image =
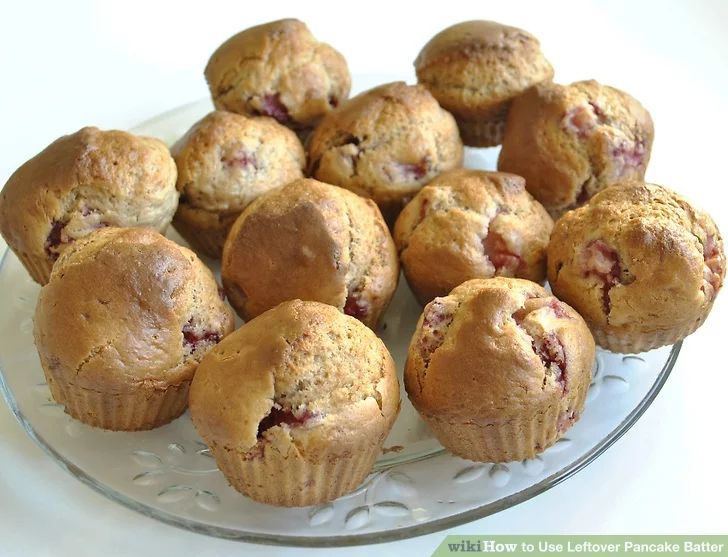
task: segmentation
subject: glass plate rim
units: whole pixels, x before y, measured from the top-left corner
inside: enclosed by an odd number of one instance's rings
[[[185,519],[139,502],[104,485],[62,455],[41,437],[21,411],[5,379],[5,372],[0,364],[0,391],[11,412],[29,437],[62,468],[82,483],[109,499],[143,515],[169,525],[197,533],[225,539],[267,545],[303,547],[340,547],[383,543],[397,541],[438,532],[483,518],[524,502],[555,486],[579,472],[601,455],[628,431],[646,411],[662,389],[674,366],[681,349],[682,340],[673,345],[667,359],[651,388],[639,403],[621,423],[585,455],[534,485],[492,502],[457,514],[416,525],[383,532],[314,537],[265,534],[213,526]],[[10,249],[6,247],[0,260],[0,271],[5,265]]]

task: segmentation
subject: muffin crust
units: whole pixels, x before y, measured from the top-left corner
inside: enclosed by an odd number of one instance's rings
[[[104,131],[88,126],[73,134],[61,137],[36,156],[25,163],[12,175],[0,193],[0,229],[9,246],[25,264],[36,282],[46,284],[53,263],[69,244],[101,227],[109,226],[130,227],[150,227],[163,232],[170,222],[178,204],[178,195],[174,185],[177,174],[175,164],[166,146],[157,139],[136,136],[122,131]]]
[[[223,283],[231,303],[241,317],[248,320],[286,300],[297,298],[328,303],[359,319],[372,328],[376,327],[397,286],[399,267],[394,243],[375,204],[341,188],[308,179],[301,179],[263,195],[245,209],[233,226],[224,247],[222,262]]]
[[[638,352],[676,342],[699,327],[707,316],[725,277],[725,257],[722,237],[709,215],[692,207],[686,199],[662,186],[634,181],[613,186],[598,194],[583,207],[567,214],[556,223],[548,249],[548,277],[554,293],[579,311],[590,326],[599,344],[616,352]]]
[[[180,203],[172,223],[183,237],[197,249],[213,257],[220,257],[227,233],[241,211],[261,194],[303,176],[305,154],[299,140],[292,131],[269,118],[254,118],[223,111],[214,111],[195,124],[171,149],[178,169],[177,188],[180,193]]]
[[[308,172],[311,177],[346,188],[362,196],[373,199],[380,208],[386,220],[392,224],[405,203],[425,184],[442,172],[462,166],[463,148],[454,119],[440,107],[430,93],[423,86],[409,86],[401,81],[380,86],[360,94],[329,114],[312,134],[308,148],[309,155]]]
[[[499,156],[498,169],[523,176],[530,193],[546,207],[554,217],[583,204],[597,192],[615,183],[632,179],[643,180],[649,160],[654,136],[654,128],[649,112],[633,97],[615,88],[591,80],[572,83],[571,85],[543,84],[529,90],[515,100],[509,113],[502,149]]]
[[[395,227],[394,236],[405,275],[412,290],[423,305],[438,296],[445,296],[455,287],[469,279],[497,276],[516,276],[543,283],[546,273],[546,249],[553,223],[547,212],[526,192],[523,178],[511,174],[465,169],[458,169],[441,174],[421,190],[400,214]]]
[[[423,48],[414,63],[419,83],[427,87],[443,108],[451,112],[457,121],[463,141],[466,145],[485,147],[501,144],[506,116],[512,99],[533,85],[552,80],[553,69],[542,53],[537,39],[526,31],[494,22],[477,20],[459,23],[445,29],[433,37]]]
[[[241,32],[228,39],[214,52],[205,69],[205,75],[216,108],[242,114],[269,116],[296,130],[309,130],[317,124],[320,118],[348,98],[351,80],[345,58],[329,45],[317,41],[303,22],[295,19],[284,19],[252,27]]]
[[[34,319],[34,335],[41,362],[54,398],[64,405],[71,415],[89,424],[110,429],[149,429],[172,419],[184,410],[190,381],[203,353],[233,329],[233,313],[220,297],[213,275],[193,253],[149,229],[105,228],[81,239],[65,250],[54,267],[49,283],[41,291]],[[163,420],[147,420],[145,414],[131,415],[122,403],[137,399],[152,400],[174,390],[179,391],[175,401],[176,412],[162,415]],[[104,404],[96,408],[83,406],[89,393],[100,396]]]
[[[209,352],[200,365],[190,393],[190,407],[194,425],[211,448],[230,484],[255,499],[274,504],[292,506],[315,504],[335,498],[357,486],[369,472],[399,411],[399,386],[393,361],[381,340],[363,325],[326,304],[295,300],[285,302],[247,323]]]

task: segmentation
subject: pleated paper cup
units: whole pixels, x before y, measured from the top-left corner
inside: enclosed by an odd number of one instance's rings
[[[160,389],[141,387],[134,393],[112,394],[99,392],[54,380],[47,375],[48,383],[54,400],[65,407],[67,413],[77,420],[92,426],[110,430],[123,431],[149,430],[170,422],[182,414],[187,406],[190,381]]]
[[[381,451],[381,444],[373,444],[344,456],[331,451],[319,452],[315,461],[309,461],[294,449],[284,454],[268,446],[258,451],[240,452],[222,447],[211,445],[217,464],[232,487],[258,502],[287,507],[298,507],[322,504],[333,500],[354,490],[366,479]]]
[[[45,256],[40,257],[40,256],[19,252],[15,252],[21,262],[31,276],[34,281],[41,285],[47,284],[54,262]]]

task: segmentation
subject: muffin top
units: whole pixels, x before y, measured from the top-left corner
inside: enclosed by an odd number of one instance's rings
[[[201,355],[234,328],[233,311],[222,301],[214,277],[193,252],[174,243],[153,230],[138,228],[105,228],[80,239],[65,250],[54,266],[49,283],[41,289],[35,315],[35,342],[41,356],[56,372],[68,374],[68,381],[82,388],[116,394],[132,392],[142,383],[160,389],[190,379]]]
[[[490,21],[475,20],[458,23],[436,34],[422,49],[414,63],[419,83],[425,85],[445,109],[462,118],[475,118],[483,111],[509,100],[535,84],[552,80],[553,69],[541,52],[539,41],[527,31]]]
[[[409,86],[400,81],[377,87],[352,98],[327,116],[312,134],[309,144],[309,175],[323,181],[339,185],[381,203],[400,199],[415,192],[441,172],[462,166],[463,148],[454,119],[440,107],[432,95],[423,86]]]
[[[588,388],[595,351],[594,341],[583,319],[570,307],[552,296],[540,285],[521,279],[498,277],[489,279],[473,279],[460,285],[444,298],[437,298],[426,306],[410,345],[405,372],[405,383],[409,397],[419,412],[455,422],[497,423],[541,411],[563,399],[569,393],[582,393]]]
[[[242,114],[271,116],[283,124],[296,129],[312,128],[321,117],[347,98],[350,90],[350,74],[344,57],[329,45],[317,41],[304,23],[295,19],[284,19],[249,28],[228,39],[214,52],[205,69],[205,74],[216,108]]]
[[[209,352],[198,367],[190,392],[190,409],[195,427],[208,444],[230,450],[248,453],[251,458],[264,455],[266,450],[297,451],[307,460],[316,461],[320,452],[344,455],[360,448],[370,438],[372,446],[381,441],[396,417],[399,407],[399,387],[393,361],[382,341],[361,323],[326,304],[293,300],[281,304],[244,325]]]
[[[725,258],[723,241],[715,224],[709,215],[692,207],[683,197],[661,186],[633,181],[613,186],[599,193],[587,205],[566,214],[556,223],[548,250],[548,271],[549,281],[556,295],[569,301],[589,322],[616,331],[643,333],[655,332],[689,324],[704,315],[722,285],[725,274]]]
[[[88,126],[73,134],[61,137],[16,170],[0,193],[0,230],[10,246],[17,251],[55,260],[68,244],[96,229],[105,226],[147,226],[162,230],[169,224],[177,206],[178,195],[174,185],[177,173],[174,161],[165,145],[156,139],[137,136],[121,131],[104,131]]]
[[[399,269],[394,243],[375,204],[344,189],[310,179],[299,179],[261,196],[244,210],[229,233],[223,252],[222,265],[223,281],[230,300],[244,318],[251,318],[287,299],[298,298],[328,303],[372,326],[376,325],[396,287]]]
[[[220,213],[234,213],[240,211],[263,192],[301,177],[305,161],[305,153],[295,133],[271,119],[262,117],[254,118],[223,111],[214,111],[199,121],[171,148],[178,170],[177,187],[180,193],[180,203],[209,212]]]
[[[591,80],[562,85],[549,83],[536,86],[514,100],[509,113],[497,169],[525,176],[528,190],[555,215],[582,204],[598,191],[618,181],[633,179],[643,179],[650,156],[654,135],[653,123],[648,111],[633,97],[615,88]]]
[[[538,282],[545,280],[546,248],[553,223],[547,212],[525,191],[525,179],[512,174],[466,169],[456,169],[442,174],[423,188],[403,210],[396,223],[394,237],[408,280],[419,292],[421,300],[426,302],[437,296],[444,296],[453,288],[468,279],[501,276],[517,276]]]

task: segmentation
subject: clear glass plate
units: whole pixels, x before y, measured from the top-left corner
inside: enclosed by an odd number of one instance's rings
[[[126,433],[97,430],[72,419],[51,399],[32,340],[32,317],[39,290],[12,252],[6,251],[0,263],[0,299],[4,309],[0,318],[0,387],[10,408],[30,436],[73,476],[111,499],[148,516],[173,525],[209,535],[254,542],[306,546],[336,546],[382,542],[424,534],[451,527],[506,509],[551,488],[589,464],[631,427],[652,402],[666,380],[678,356],[680,344],[628,357],[599,350],[584,415],[558,443],[533,460],[503,464],[472,463],[444,452],[404,395],[401,413],[371,476],[354,492],[329,504],[313,508],[282,509],[253,502],[229,487],[186,414],[168,425],[149,432]],[[401,375],[409,339],[421,310],[403,279],[379,332],[395,358]],[[170,144],[211,108],[209,101],[200,101],[166,113],[132,130],[162,138]],[[467,150],[465,166],[495,169],[496,150]],[[358,80],[360,90],[375,83]],[[183,242],[173,230],[168,236]],[[218,266],[210,260],[205,260],[216,271]]]

